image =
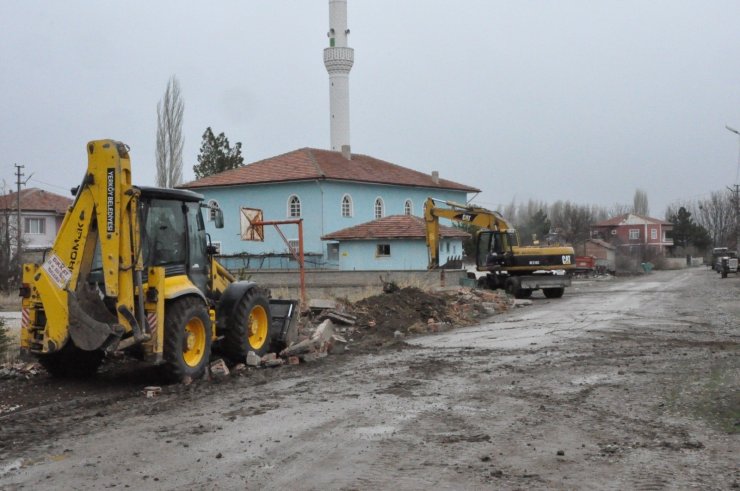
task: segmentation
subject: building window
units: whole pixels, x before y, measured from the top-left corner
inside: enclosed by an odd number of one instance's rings
[[[24,233],[31,234],[42,235],[46,233],[45,229],[45,225],[46,221],[44,218],[24,218]]]
[[[629,232],[629,239],[632,240],[636,240],[640,238],[640,230],[638,229],[630,229]]]
[[[214,254],[218,255],[221,254],[221,250],[222,242],[220,241],[213,241],[212,240],[211,245],[213,248]]]
[[[339,243],[331,243],[327,245],[327,260],[331,262],[335,262],[339,261]]]
[[[411,200],[410,199],[405,201],[404,206],[404,214],[407,215],[413,215],[413,204]]]
[[[341,208],[342,217],[352,217],[353,212],[352,207],[352,198],[346,194],[342,197]]]
[[[382,199],[383,198],[378,197],[375,201],[374,208],[374,215],[375,219],[379,219],[383,217],[384,215],[384,203]]]
[[[379,257],[387,257],[391,255],[390,244],[377,244],[376,249],[376,256]]]
[[[215,221],[217,212],[216,210],[220,208],[219,203],[215,200],[209,200],[208,203],[209,211],[208,220],[211,221]]]
[[[288,251],[287,251],[289,255],[288,260],[293,262],[298,257],[300,252],[299,249],[300,245],[298,239],[288,239]]]
[[[288,200],[288,217],[301,217],[301,205],[300,198],[295,195],[291,195]]]
[[[658,236],[658,232],[657,229],[651,229],[651,238],[652,240],[656,240]]]
[[[450,242],[446,242],[446,253],[449,253],[450,251]]]

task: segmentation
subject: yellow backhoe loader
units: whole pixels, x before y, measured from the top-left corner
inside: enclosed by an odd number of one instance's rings
[[[23,264],[21,351],[33,355],[54,376],[82,376],[94,373],[107,353],[125,349],[146,360],[163,365],[173,380],[201,377],[209,362],[212,348],[217,345],[223,355],[235,361],[243,360],[250,350],[260,355],[285,345],[295,333],[295,301],[271,300],[254,282],[238,281],[214,258],[214,250],[205,231],[201,208],[205,207],[202,196],[191,191],[133,186],[128,146],[114,140],[98,140],[87,143],[88,166],[81,184],[73,190],[75,198],[64,218],[53,247],[45,255],[43,264]],[[224,227],[222,210],[213,210],[217,228]]]
[[[430,256],[429,269],[439,268],[439,217],[460,223],[465,223],[478,227],[475,239],[475,253],[477,270],[487,272],[484,282],[490,288],[503,288],[509,293],[518,298],[528,298],[533,291],[541,289],[547,298],[560,298],[564,293],[564,289],[571,285],[570,273],[575,267],[575,254],[572,247],[554,246],[520,246],[517,232],[500,213],[475,206],[437,199],[429,197],[425,202],[424,211],[426,226],[426,240]]]

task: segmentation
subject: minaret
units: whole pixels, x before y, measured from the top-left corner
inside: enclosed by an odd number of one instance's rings
[[[330,29],[328,33],[330,47],[324,49],[324,64],[329,74],[330,86],[330,111],[331,149],[335,151],[345,151],[348,155],[350,142],[349,109],[349,73],[353,65],[354,57],[353,49],[347,46],[347,37],[350,31],[347,27],[347,0],[329,0],[329,13]]]

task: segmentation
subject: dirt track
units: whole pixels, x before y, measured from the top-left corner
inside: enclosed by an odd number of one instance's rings
[[[23,406],[0,414],[0,489],[284,489],[725,489],[740,486],[737,456],[740,450],[740,278],[721,279],[713,272],[700,268],[684,271],[655,273],[635,279],[579,282],[561,300],[546,300],[537,293],[532,306],[493,317],[490,323],[410,340],[411,345],[369,353],[332,356],[315,363],[249,371],[218,381],[165,387],[161,396],[147,400],[139,392],[145,385],[160,384],[155,370],[110,370],[91,383],[60,382],[43,377],[0,381],[0,404],[9,405],[18,393]]]

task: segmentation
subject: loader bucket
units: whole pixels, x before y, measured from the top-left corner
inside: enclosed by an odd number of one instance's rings
[[[278,352],[291,344],[296,340],[298,332],[298,315],[299,317],[298,301],[294,300],[288,300],[270,299],[269,302],[272,325],[272,329],[274,333],[271,343],[271,351]]]

